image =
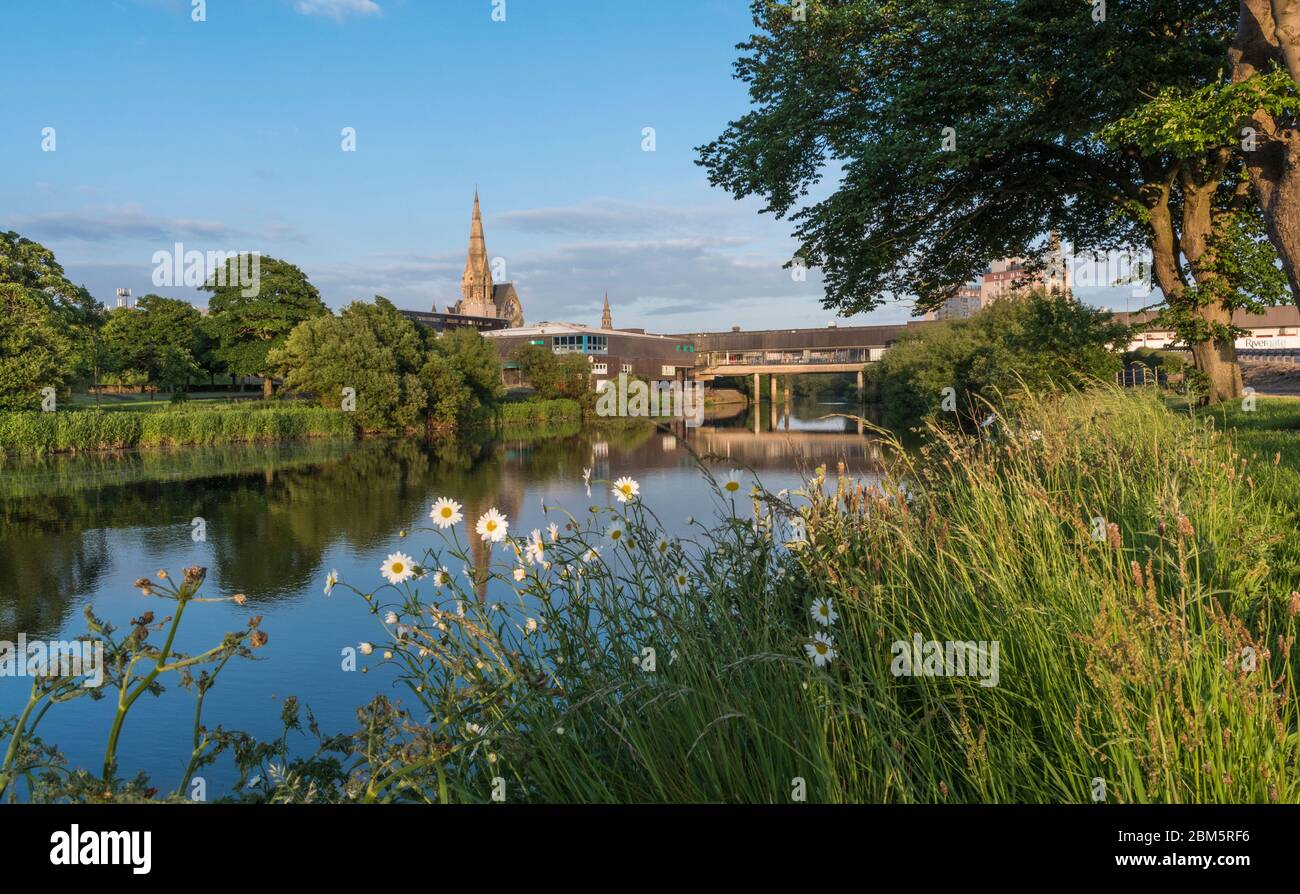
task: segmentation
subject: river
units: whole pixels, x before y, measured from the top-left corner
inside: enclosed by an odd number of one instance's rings
[[[278,737],[281,702],[292,695],[311,708],[325,733],[352,731],[356,709],[378,692],[398,694],[383,667],[364,674],[342,670],[341,649],[376,636],[375,620],[353,593],[322,593],[330,569],[367,591],[380,584],[379,563],[396,548],[417,557],[436,540],[424,531],[433,499],[447,495],[464,504],[468,523],[493,505],[509,516],[511,532],[522,534],[560,517],[542,508],[563,506],[576,514],[593,503],[612,500],[607,488],[586,497],[582,470],[591,467],[593,480],[629,475],[639,482],[643,499],[672,533],[685,534],[688,518],[714,511],[694,455],[722,457],[710,465],[750,467],[769,490],[798,486],[805,471],[843,461],[854,474],[869,474],[880,453],[853,421],[826,415],[854,411],[850,406],[797,401],[791,413],[743,410],[690,430],[649,425],[539,432],[472,443],[429,444],[411,439],[325,442],[56,457],[0,463],[0,641],[67,640],[85,632],[85,606],[123,631],[143,611],[165,616],[175,603],[145,598],[131,584],[166,567],[176,579],[189,564],[208,568],[204,595],[247,594],[246,605],[197,603],[189,608],[175,646],[191,654],[216,645],[224,631],[242,629],[251,615],[261,615],[270,640],[253,661],[231,661],[205,701],[205,724],[243,730],[263,739]],[[164,695],[142,697],[128,717],[118,754],[121,776],[146,771],[160,791],[174,790],[188,760],[194,696],[166,678]],[[98,770],[115,699],[80,699],[52,708],[39,727],[41,738],[60,747],[71,766]],[[0,717],[19,713],[27,698],[31,680],[0,676]],[[210,798],[223,793],[236,777],[230,760],[203,770]]]

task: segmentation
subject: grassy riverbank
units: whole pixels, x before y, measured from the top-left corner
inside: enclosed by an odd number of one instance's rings
[[[814,481],[808,499],[747,496],[751,484],[714,493],[723,519],[692,542],[665,541],[639,503],[603,510],[546,548],[549,569],[528,565],[518,605],[480,607],[455,575],[449,592],[424,585],[392,605],[392,589],[368,597],[395,610],[407,633],[383,645],[404,665],[411,698],[445,722],[424,733],[447,753],[441,760],[371,768],[373,796],[483,801],[494,775],[511,781],[513,797],[542,801],[790,801],[977,801],[1092,802],[1299,801],[1295,637],[1300,601],[1300,544],[1295,515],[1300,498],[1293,472],[1267,458],[1243,456],[1208,420],[1171,413],[1155,395],[1106,392],[1033,404],[982,441],[940,435],[918,455],[904,455],[880,487],[831,476]],[[917,639],[979,644],[986,664],[996,643],[998,664],[961,674],[899,675],[897,659]],[[805,654],[815,632],[833,641],[834,659],[820,668]],[[785,551],[792,516],[803,518],[807,542]],[[831,599],[836,619],[823,627],[811,615],[819,599]],[[433,551],[421,564],[458,566],[454,548]]]
[[[0,453],[24,456],[140,448],[210,446],[241,443],[279,443],[326,437],[354,438],[357,432],[351,415],[303,402],[259,401],[213,401],[170,404],[164,401],[114,401],[103,409],[80,408],[51,413],[29,412],[0,412]],[[580,423],[583,417],[580,403],[570,400],[531,401],[503,404],[498,421],[504,430],[516,430],[524,426],[554,426],[564,423]]]
[[[0,451],[22,455],[41,455],[51,453],[161,447],[206,446],[235,443],[274,443],[320,437],[354,437],[353,425],[347,417],[337,411],[302,405],[286,405],[277,407],[205,409],[180,408],[155,411],[119,411],[67,410],[54,413],[28,412],[0,412]]]

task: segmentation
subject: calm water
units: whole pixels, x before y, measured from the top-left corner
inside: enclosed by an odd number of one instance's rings
[[[191,563],[209,568],[205,595],[247,593],[247,605],[197,604],[188,607],[176,647],[191,654],[215,645],[224,631],[243,629],[249,616],[260,614],[270,640],[255,662],[236,660],[229,664],[205,702],[204,721],[268,738],[278,736],[280,700],[294,694],[314,711],[325,733],[354,730],[356,708],[393,683],[383,666],[366,674],[341,671],[340,649],[376,637],[375,622],[358,597],[341,591],[326,599],[321,588],[330,568],[365,590],[380,585],[379,563],[397,547],[418,558],[437,539],[421,532],[399,541],[399,531],[427,525],[431,501],[446,494],[464,503],[468,521],[494,505],[509,516],[512,534],[546,526],[542,503],[578,512],[607,495],[585,496],[581,478],[584,467],[603,480],[629,474],[640,482],[643,498],[670,530],[684,534],[686,516],[709,514],[709,494],[684,442],[702,455],[714,454],[754,468],[769,490],[796,485],[803,470],[844,460],[853,473],[867,473],[876,449],[848,420],[817,417],[853,409],[847,405],[798,404],[789,416],[747,410],[685,433],[647,427],[615,433],[584,431],[476,444],[430,445],[412,440],[235,447],[58,458],[0,465],[0,640],[67,639],[85,631],[83,611],[88,604],[120,630],[145,610],[164,616],[175,603],[144,599],[130,584],[165,567],[175,576]],[[162,697],[142,697],[130,714],[117,757],[123,777],[144,769],[161,790],[175,789],[188,758],[194,696],[169,681]],[[62,748],[71,765],[98,769],[112,709],[110,701],[84,698],[53,708],[41,723],[40,736]],[[30,689],[28,679],[0,677],[0,717],[19,713]],[[210,798],[224,791],[235,777],[226,760],[204,771]],[[205,519],[206,541],[193,541],[191,519]]]

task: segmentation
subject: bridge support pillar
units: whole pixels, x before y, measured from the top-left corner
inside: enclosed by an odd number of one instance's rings
[[[778,402],[778,378],[776,374],[771,374],[769,378],[769,392],[770,402],[775,409]]]
[[[761,404],[761,378],[759,373],[754,373],[753,378],[753,398],[755,405]]]
[[[860,369],[857,371],[856,382],[856,391],[858,400],[862,400],[865,388],[864,371]]]

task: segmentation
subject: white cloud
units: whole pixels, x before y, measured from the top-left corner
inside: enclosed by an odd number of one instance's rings
[[[31,215],[19,215],[11,218],[11,227],[35,238],[76,240],[86,242],[104,242],[122,239],[147,239],[167,242],[183,238],[227,239],[239,233],[217,221],[188,218],[172,218],[148,214],[140,204],[129,203],[115,206],[88,206],[77,210],[48,212]]]
[[[296,12],[305,15],[312,15],[326,17],[341,21],[349,15],[367,16],[381,14],[381,7],[373,0],[297,0],[294,7]]]

